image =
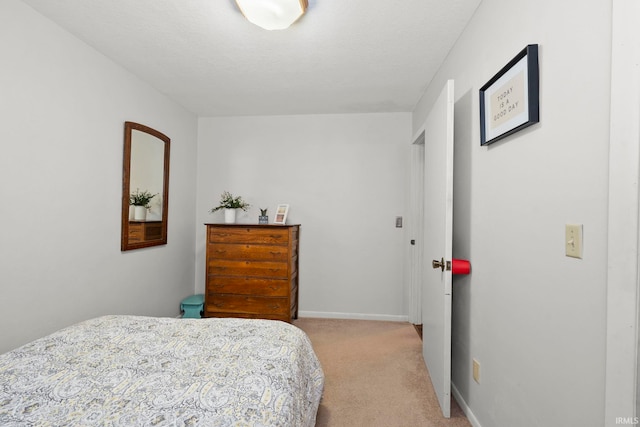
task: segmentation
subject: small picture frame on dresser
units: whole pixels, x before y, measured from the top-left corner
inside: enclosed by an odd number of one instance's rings
[[[274,222],[274,224],[278,224],[285,225],[287,216],[288,215],[289,205],[287,204],[279,204],[277,207]]]

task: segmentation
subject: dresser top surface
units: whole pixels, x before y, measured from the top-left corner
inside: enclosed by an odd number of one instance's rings
[[[301,224],[288,224],[284,225],[280,224],[257,224],[245,223],[247,224],[237,223],[230,224],[222,223],[205,223],[204,225],[208,226],[221,227],[238,227],[243,228],[249,227],[272,228],[280,228],[295,227],[299,227]]]

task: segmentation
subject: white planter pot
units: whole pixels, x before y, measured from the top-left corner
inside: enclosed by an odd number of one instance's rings
[[[134,220],[141,221],[142,221],[146,220],[147,208],[143,206],[135,206],[134,211]]]
[[[225,219],[225,223],[230,224],[231,224],[235,223],[236,219],[236,209],[224,209]]]
[[[130,205],[129,208],[129,221],[130,221],[134,220],[135,216],[135,207],[134,205]]]

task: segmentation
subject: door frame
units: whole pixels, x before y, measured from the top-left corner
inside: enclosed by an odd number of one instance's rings
[[[611,91],[609,155],[609,171],[607,305],[605,404],[605,426],[615,426],[617,417],[632,417],[640,416],[638,405],[638,385],[640,330],[638,323],[639,307],[639,243],[640,239],[639,212],[640,194],[638,184],[640,176],[640,105],[638,96],[640,88],[640,28],[636,25],[640,17],[640,6],[636,0],[617,0],[612,3]]]
[[[422,325],[422,289],[424,282],[424,198],[425,132],[424,123],[412,140],[411,153],[410,223],[409,236],[412,242],[410,248],[410,257],[411,261],[409,287],[409,322],[415,325]]]

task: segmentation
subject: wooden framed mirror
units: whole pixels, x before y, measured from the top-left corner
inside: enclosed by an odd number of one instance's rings
[[[125,122],[123,168],[122,195],[121,250],[123,251],[167,244],[169,178],[170,138],[158,131],[146,126],[132,122]]]

